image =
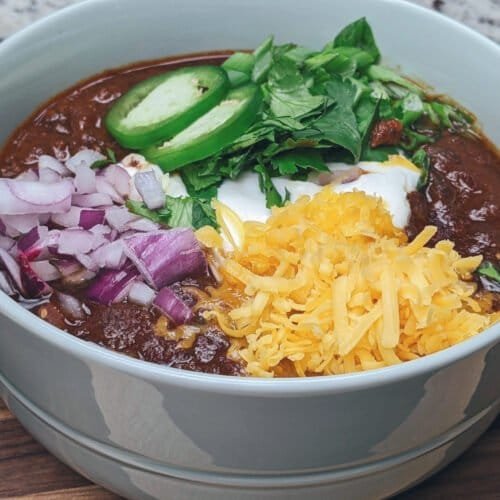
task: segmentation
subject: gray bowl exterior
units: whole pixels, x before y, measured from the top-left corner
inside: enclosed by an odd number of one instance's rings
[[[409,486],[457,457],[500,412],[500,324],[460,345],[424,359],[375,372],[307,380],[255,380],[194,374],[133,360],[69,336],[28,313],[2,293],[0,300],[0,394],[30,431],[56,455],[93,480],[130,498],[301,498],[306,494],[312,498],[381,498]],[[0,46],[0,109],[0,143],[41,102],[79,80],[104,69],[137,60],[211,49],[253,47],[269,33],[275,33],[279,41],[293,40],[311,46],[320,46],[346,23],[364,15],[370,20],[389,64],[400,66],[451,96],[476,113],[493,142],[500,143],[496,103],[500,79],[500,49],[478,35],[443,18],[403,2],[359,0],[348,2],[316,0],[305,3],[291,0],[213,1],[96,0],[68,9],[32,27]]]

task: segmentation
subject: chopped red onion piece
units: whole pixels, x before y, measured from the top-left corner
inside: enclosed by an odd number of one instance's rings
[[[60,174],[50,168],[39,168],[39,182],[44,183],[53,183],[61,181],[62,179]]]
[[[17,246],[20,251],[25,252],[30,248],[34,246],[39,240],[44,239],[48,236],[49,231],[46,226],[37,226],[32,228],[29,232],[22,236],[17,242]]]
[[[148,219],[143,218],[139,218],[139,219],[132,221],[127,224],[128,229],[136,231],[145,232],[149,232],[158,230],[160,226],[156,223]]]
[[[176,325],[185,324],[192,318],[193,314],[191,308],[169,288],[165,287],[160,290],[154,301],[154,305],[156,306],[173,321]]]
[[[23,253],[19,253],[18,257],[21,273],[21,279],[25,293],[22,294],[29,298],[39,297],[45,295],[51,291],[50,287],[38,276],[32,268],[28,258]]]
[[[143,306],[148,306],[152,304],[156,296],[156,292],[146,284],[141,281],[135,281],[131,287],[129,291],[128,298],[129,301]]]
[[[107,236],[111,234],[112,230],[110,227],[104,224],[96,224],[96,225],[90,228],[90,232],[91,232],[96,235],[100,235]]]
[[[128,228],[128,224],[131,222],[139,219],[138,217],[130,212],[124,207],[110,207],[106,209],[106,213],[105,217],[108,224],[114,229],[120,232],[126,231]]]
[[[109,196],[112,200],[112,201],[118,204],[123,204],[124,200],[112,185],[102,176],[98,176],[96,179],[96,188],[97,192]]]
[[[76,169],[74,182],[76,191],[76,193],[81,194],[88,194],[96,192],[96,174],[94,170],[87,166],[79,165]]]
[[[59,226],[69,228],[79,226],[80,216],[82,209],[79,207],[72,206],[69,211],[60,214],[56,214],[52,215],[51,219],[53,223]]]
[[[90,194],[77,194],[72,197],[72,201],[75,205],[86,208],[101,207],[108,206],[113,204],[113,200],[108,194],[100,193],[94,193]]]
[[[139,273],[135,267],[131,263],[127,263],[121,270],[105,270],[100,273],[88,288],[86,293],[88,298],[96,302],[107,305],[112,303],[121,301],[127,294],[133,282]]]
[[[10,281],[6,272],[0,271],[0,290],[1,290],[9,296],[14,295],[17,293]]]
[[[8,179],[0,179],[0,214],[5,215],[38,214],[43,213],[60,213],[68,211],[71,206],[71,196],[74,190],[72,181],[66,180],[50,184],[44,184],[37,181],[23,181]]]
[[[90,167],[97,161],[105,159],[106,157],[100,153],[96,151],[88,149],[85,149],[80,151],[66,161],[66,167],[74,173],[76,173],[78,167],[82,166],[86,167]]]
[[[116,269],[120,269],[124,265],[126,258],[123,243],[120,239],[116,241],[103,245],[93,252],[90,256],[94,262],[99,268]]]
[[[89,253],[94,247],[97,236],[89,231],[78,229],[66,229],[68,230],[61,231],[58,243],[58,253],[65,255],[74,255]]]
[[[58,292],[57,295],[61,306],[65,313],[75,319],[85,319],[85,311],[84,304],[78,299],[70,295]]]
[[[88,255],[80,253],[76,254],[76,258],[82,265],[84,267],[89,270],[93,272],[97,272],[99,270],[99,266],[96,263],[93,258]]]
[[[53,254],[57,254],[56,248],[58,243],[61,231],[57,230],[53,230],[46,232],[41,225],[40,230],[40,239],[30,246],[26,248],[23,252],[29,260],[34,260],[47,259]]]
[[[85,209],[81,211],[79,221],[79,226],[83,228],[88,230],[93,228],[98,225],[102,225],[104,221],[105,211],[101,209],[99,210]]]
[[[39,178],[38,175],[36,171],[32,169],[28,169],[17,176],[15,179],[21,181],[27,181],[38,182]]]
[[[157,178],[154,172],[152,170],[138,173],[134,177],[135,186],[147,207],[152,210],[158,209],[164,206],[165,202],[165,194],[160,183]]]
[[[126,254],[137,267],[147,282],[155,288],[158,289],[190,276],[207,273],[207,266],[204,254],[192,230],[183,228],[164,230],[131,236],[124,239]]]
[[[0,217],[0,233],[3,235],[7,234],[6,233],[6,227],[4,223],[1,219]]]
[[[30,262],[30,266],[40,279],[46,282],[54,281],[60,278],[61,274],[57,268],[47,260],[43,260],[45,261],[40,261]]]
[[[82,270],[82,265],[78,261],[71,259],[60,259],[56,261],[55,260],[54,264],[62,276],[65,277],[69,276]]]
[[[131,178],[128,172],[124,168],[120,166],[115,164],[107,167],[102,171],[102,175],[107,182],[112,185],[118,194],[123,197],[128,197],[130,190],[130,180]]]
[[[25,234],[29,232],[39,224],[39,217],[34,214],[26,214],[22,215],[5,215],[1,217],[6,226],[11,229],[18,233]]]
[[[15,244],[15,240],[6,236],[0,235],[0,248],[5,249],[3,250],[9,251]]]
[[[48,155],[41,155],[38,160],[38,165],[39,173],[43,169],[49,169],[57,173],[63,177],[70,175],[71,171],[63,165],[60,161],[53,157]]]
[[[14,282],[17,288],[20,292],[24,294],[25,290],[21,277],[21,270],[20,266],[12,256],[5,250],[0,248],[0,260],[10,276]]]

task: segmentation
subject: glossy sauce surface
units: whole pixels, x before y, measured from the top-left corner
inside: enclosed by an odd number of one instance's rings
[[[453,241],[458,252],[463,255],[475,255],[482,254],[486,260],[498,261],[500,240],[500,158],[488,145],[485,141],[480,138],[446,132],[438,141],[426,148],[431,164],[428,184],[423,191],[410,193],[409,197],[412,213],[407,231],[410,237],[414,237],[426,225],[431,224],[439,227],[433,243],[446,238]]]

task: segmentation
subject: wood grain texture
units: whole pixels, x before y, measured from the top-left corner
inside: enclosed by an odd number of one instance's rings
[[[0,400],[0,499],[10,498],[64,500],[120,500],[117,496],[91,483],[64,465],[51,455],[27,433]],[[500,500],[500,417],[487,432],[470,450],[440,473],[412,490],[398,497],[398,500],[445,499]]]

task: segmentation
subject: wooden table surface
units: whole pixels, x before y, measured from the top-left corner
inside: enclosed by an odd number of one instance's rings
[[[117,496],[91,483],[64,465],[51,455],[28,434],[0,400],[0,498],[25,498],[59,500],[80,500],[84,499],[103,500],[118,500]],[[500,499],[500,418],[498,418],[489,430],[474,446],[455,462],[437,475],[416,488],[397,498],[400,500],[441,499],[451,500],[460,499]]]

